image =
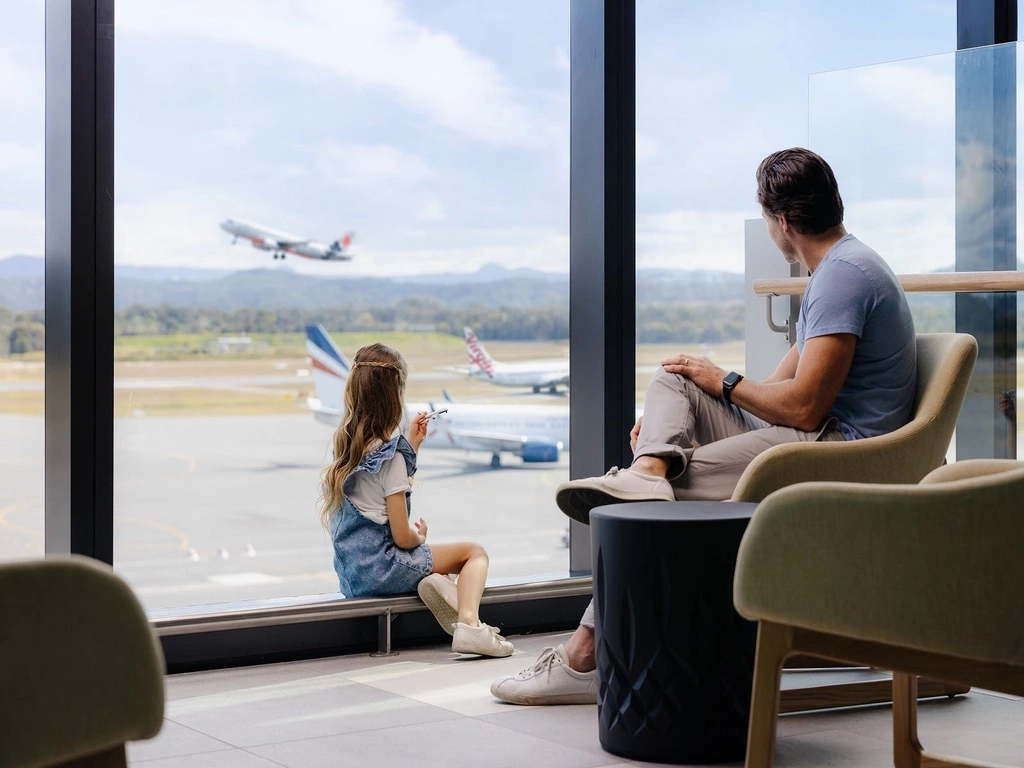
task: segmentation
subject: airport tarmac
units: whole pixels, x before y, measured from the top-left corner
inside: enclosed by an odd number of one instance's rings
[[[294,416],[139,418],[115,418],[115,570],[130,583],[147,609],[338,592],[329,538],[317,519],[318,476],[328,457],[331,430],[307,414]],[[554,488],[568,477],[568,455],[553,464],[527,464],[506,455],[502,469],[489,469],[490,454],[425,449],[421,452],[412,512],[428,521],[428,542],[477,540],[489,551],[491,579],[567,573],[568,553],[564,539],[568,522],[554,504]],[[43,556],[43,418],[0,414],[0,561]]]

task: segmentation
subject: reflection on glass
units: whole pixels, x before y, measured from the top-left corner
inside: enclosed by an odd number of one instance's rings
[[[809,145],[829,157],[838,178],[843,179],[848,228],[877,247],[898,274],[1018,268],[1019,262],[1011,258],[999,265],[998,253],[1017,248],[1020,212],[1014,196],[998,192],[1016,188],[1019,87],[1017,45],[1004,45],[811,75],[809,90]],[[1015,413],[1015,379],[1020,379],[1020,354],[1008,362],[1003,393],[995,404],[986,390],[980,403],[969,397],[962,414],[994,425],[996,442],[1015,443],[1021,439]],[[954,294],[920,294],[908,296],[918,333],[954,331],[957,322]],[[969,294],[961,299],[961,313],[974,304],[984,316],[991,319],[993,295]],[[1017,326],[1017,346],[1024,344],[1024,326],[1020,312],[1008,322]],[[992,441],[988,437],[980,455],[990,455]],[[947,459],[956,457],[956,440]]]
[[[869,122],[858,111],[859,104],[846,90],[832,89],[812,73],[954,49],[956,44],[956,2],[931,3],[926,14],[911,0],[869,0],[854,19],[840,5],[789,3],[672,4],[650,0],[637,3],[637,404],[641,406],[647,385],[659,359],[682,352],[709,355],[717,365],[765,379],[786,350],[781,336],[766,329],[764,300],[754,298],[750,288],[754,278],[788,276],[788,269],[766,238],[755,199],[754,172],[760,160],[775,150],[804,145],[821,153],[835,169],[847,208],[848,228],[876,249],[898,269],[899,251],[860,223],[871,218],[888,234],[892,219],[882,210],[880,218],[859,215],[860,170],[847,167],[843,150],[827,138],[823,123],[853,137]],[[786,315],[783,301],[775,300],[776,323]],[[885,136],[885,128],[868,124],[869,135]],[[938,187],[945,181],[925,176],[921,183]],[[887,35],[877,35],[878,19],[885,18]],[[839,38],[822,30],[844,29]],[[817,106],[822,98],[830,98],[828,107]],[[831,122],[833,105],[841,116]]]
[[[4,6],[4,24],[0,32],[0,111],[6,117],[0,121],[0,561],[43,556],[44,482],[44,330],[43,325],[44,291],[43,247],[44,231],[44,5],[27,0],[17,0]]]
[[[381,341],[401,351],[411,368],[406,398],[411,410],[446,408],[421,451],[412,508],[428,521],[433,541],[478,540],[489,552],[491,581],[567,573],[566,522],[554,504],[554,489],[567,475],[568,5],[543,2],[488,6],[313,2],[297,15],[289,3],[215,5],[140,0],[118,8],[115,407],[115,566],[151,609],[251,599],[338,593],[330,543],[317,514],[320,472],[330,459],[330,437],[340,415],[347,361],[368,342]]]

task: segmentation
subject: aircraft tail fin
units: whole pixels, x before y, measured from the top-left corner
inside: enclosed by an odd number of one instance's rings
[[[355,236],[355,232],[350,232],[345,234],[330,244],[329,249],[339,253],[343,253],[347,251],[353,241]]]
[[[464,326],[464,334],[467,352],[471,365],[475,366],[485,373],[489,376],[493,376],[495,365],[493,360],[484,347],[471,328]]]
[[[338,348],[322,325],[306,325],[306,348],[311,360],[312,372],[317,399],[323,411],[331,411],[340,415],[343,403],[344,388],[351,368],[349,361]]]

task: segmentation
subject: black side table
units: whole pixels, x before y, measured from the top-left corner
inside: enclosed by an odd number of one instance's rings
[[[742,760],[745,753],[756,640],[756,623],[741,618],[733,607],[732,584],[738,547],[756,503],[678,501],[617,504],[595,508],[591,513],[600,742],[607,751],[630,759],[689,764]]]

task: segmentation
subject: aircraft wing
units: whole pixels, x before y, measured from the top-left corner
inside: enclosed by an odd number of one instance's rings
[[[310,244],[313,241],[309,239],[303,240],[287,240],[275,239],[279,248],[284,249]]]
[[[455,446],[469,450],[477,450],[495,452],[499,451],[517,453],[521,452],[525,443],[529,442],[531,438],[521,435],[462,430],[446,430],[447,435]]]

